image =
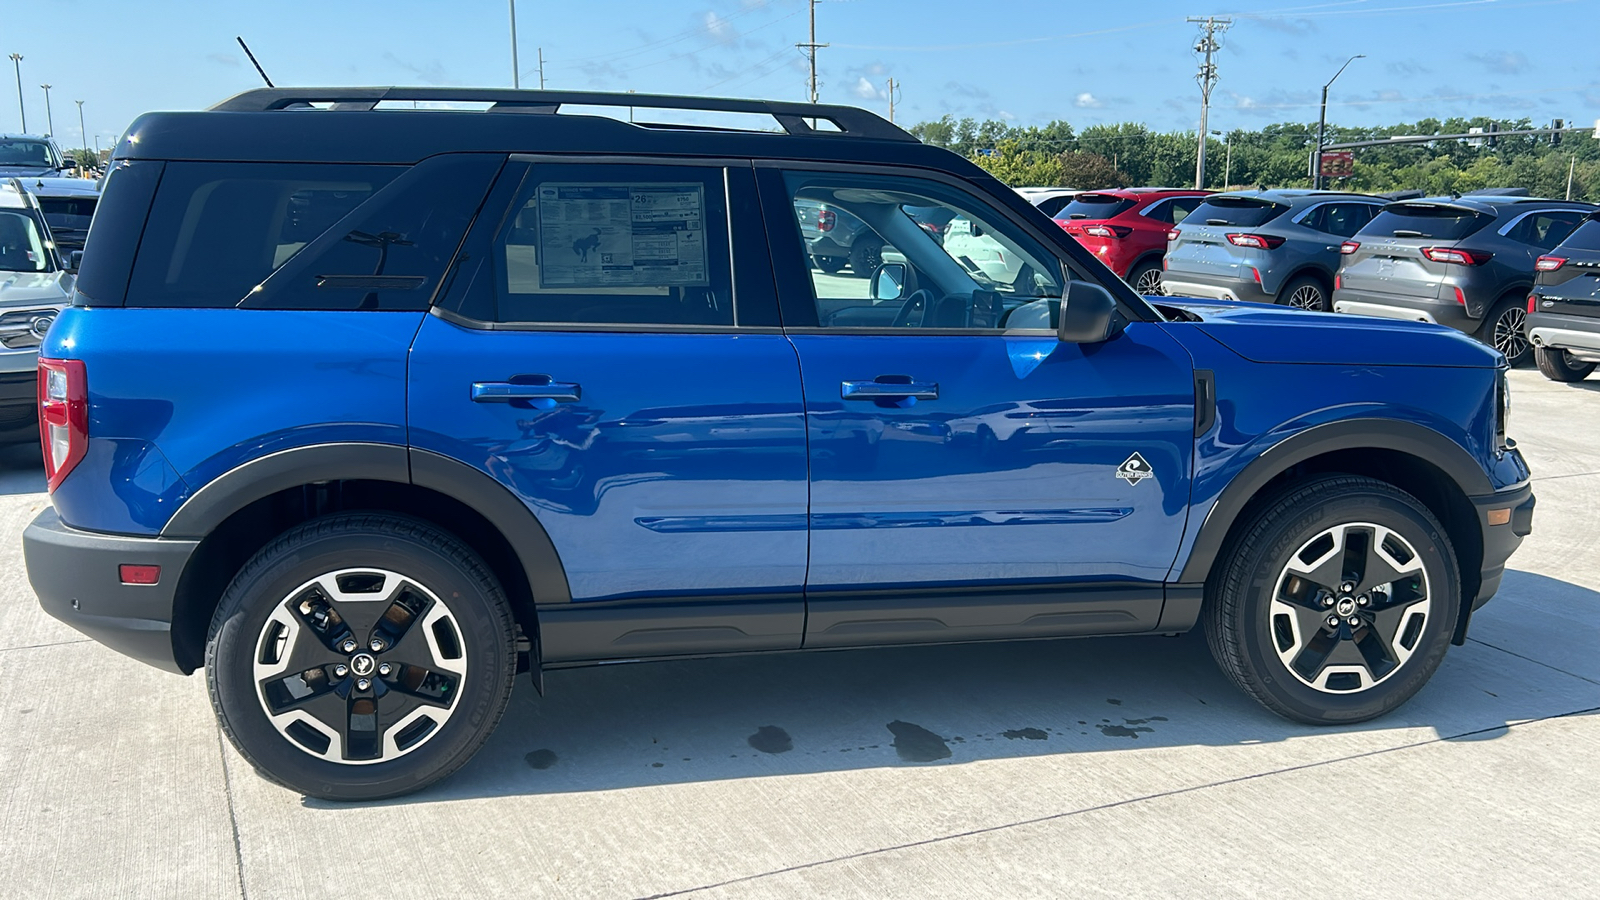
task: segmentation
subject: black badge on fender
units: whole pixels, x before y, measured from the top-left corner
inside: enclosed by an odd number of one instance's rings
[[[1145,478],[1153,477],[1153,473],[1149,464],[1140,453],[1135,452],[1116,469],[1116,477],[1123,479],[1131,485],[1136,485]]]

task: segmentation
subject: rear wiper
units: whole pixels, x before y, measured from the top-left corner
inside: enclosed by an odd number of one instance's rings
[[[1225,226],[1230,224],[1229,220],[1217,218],[1210,218],[1205,221],[1208,226]]]
[[[1403,229],[1397,229],[1392,232],[1392,237],[1416,238],[1421,237],[1425,237],[1424,233],[1415,230]]]
[[[1087,214],[1081,213],[1073,213],[1069,214],[1069,219],[1084,219],[1088,218]]]

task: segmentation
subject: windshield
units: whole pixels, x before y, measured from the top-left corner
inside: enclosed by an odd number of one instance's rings
[[[1476,232],[1493,218],[1461,207],[1432,204],[1394,204],[1386,207],[1366,226],[1359,233],[1367,236],[1426,238],[1441,240],[1458,240]]]
[[[1053,217],[1062,220],[1103,219],[1110,218],[1132,207],[1135,201],[1106,194],[1079,194]]]
[[[57,164],[50,145],[46,142],[34,140],[0,140],[0,166],[40,168],[55,168]]]
[[[50,257],[35,221],[29,216],[21,212],[10,210],[0,210],[0,271],[19,272],[44,272],[50,270]]]
[[[1281,215],[1290,208],[1286,205],[1274,203],[1268,200],[1244,197],[1215,197],[1208,199],[1186,217],[1186,223],[1199,223],[1207,225],[1222,225],[1246,227],[1258,227]]]

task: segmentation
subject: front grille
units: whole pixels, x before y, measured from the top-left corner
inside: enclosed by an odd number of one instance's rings
[[[0,314],[0,345],[12,350],[29,349],[38,349],[59,311],[53,308],[11,310]]]

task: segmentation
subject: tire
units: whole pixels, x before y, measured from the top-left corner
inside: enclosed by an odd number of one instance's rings
[[[262,548],[240,571],[224,594],[211,624],[206,651],[207,682],[215,715],[234,746],[265,778],[307,795],[335,801],[369,801],[411,793],[450,775],[470,759],[497,725],[510,697],[517,659],[513,617],[502,589],[480,558],[456,539],[424,521],[389,514],[343,513],[303,523]],[[347,635],[369,644],[342,647]]]
[[[850,253],[849,261],[853,272],[859,277],[870,278],[882,262],[882,256],[883,244],[875,238],[863,236],[854,241]]]
[[[1597,363],[1576,362],[1566,350],[1535,347],[1533,353],[1539,370],[1549,380],[1567,383],[1582,381],[1595,370]]]
[[[1505,356],[1509,366],[1516,367],[1526,362],[1532,354],[1532,346],[1526,335],[1526,302],[1514,295],[1503,298],[1495,304],[1480,326],[1477,336],[1482,342],[1500,351]]]
[[[1136,265],[1129,271],[1126,281],[1139,294],[1149,296],[1165,296],[1165,291],[1162,280],[1164,271],[1160,260],[1147,260]]]
[[[1278,304],[1309,311],[1331,312],[1330,295],[1328,289],[1320,280],[1312,276],[1298,276],[1282,288],[1276,299]]]
[[[832,256],[819,256],[813,256],[813,260],[817,268],[825,273],[831,274],[835,274],[841,271],[847,263],[846,259],[842,257]]]
[[[1321,476],[1288,487],[1266,501],[1219,558],[1225,560],[1208,581],[1204,624],[1210,650],[1223,671],[1237,686],[1268,709],[1290,719],[1311,724],[1354,723],[1387,714],[1415,694],[1436,670],[1453,636],[1460,610],[1460,588],[1456,556],[1447,535],[1429,510],[1410,495],[1386,483],[1360,476]],[[1400,576],[1389,582],[1368,582],[1391,574]],[[1364,654],[1373,649],[1377,664]]]

